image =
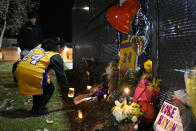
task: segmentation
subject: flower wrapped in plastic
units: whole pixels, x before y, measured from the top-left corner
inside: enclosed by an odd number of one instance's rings
[[[140,105],[136,103],[132,103],[128,105],[126,100],[124,100],[121,104],[119,101],[115,101],[115,105],[112,109],[112,113],[118,122],[122,122],[123,120],[128,119],[135,123],[138,122],[138,117],[142,116],[143,113],[141,112]]]
[[[150,102],[151,101],[152,91],[153,89],[149,87],[148,89],[148,86],[150,82],[149,80],[145,79],[141,79],[138,84],[133,97],[133,101],[146,101]]]
[[[154,101],[158,98],[160,89],[160,82],[162,82],[158,79],[155,79],[155,77],[151,83],[149,80],[145,79],[141,79],[139,83],[138,84],[133,97],[133,101],[148,101],[146,102]]]
[[[191,69],[187,69],[185,73],[185,83],[187,91],[188,96],[190,101],[190,104],[195,118],[196,120],[196,67],[195,67]]]
[[[196,129],[196,120],[193,115],[190,107],[191,106],[190,103],[188,96],[188,95],[185,89],[179,89],[181,90],[174,91],[174,94],[171,100],[174,104],[174,105],[178,107],[180,111],[180,116],[182,120],[183,126],[183,130],[186,131],[191,131]]]

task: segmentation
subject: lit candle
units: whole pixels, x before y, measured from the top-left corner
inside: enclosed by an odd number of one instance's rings
[[[127,96],[129,92],[129,88],[125,88],[124,91]]]
[[[80,109],[78,112],[78,118],[81,119],[83,118],[82,111]]]
[[[69,88],[68,98],[69,96],[69,98],[73,98],[74,96],[74,88]]]
[[[87,88],[87,90],[89,90],[93,87],[89,85],[88,85]]]
[[[107,96],[107,95],[105,93],[104,98],[105,100]]]

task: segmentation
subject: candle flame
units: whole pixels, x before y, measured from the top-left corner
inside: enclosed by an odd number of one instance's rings
[[[127,95],[129,92],[129,88],[125,88],[124,91]]]
[[[87,86],[87,90],[90,90],[92,87],[93,86]]]

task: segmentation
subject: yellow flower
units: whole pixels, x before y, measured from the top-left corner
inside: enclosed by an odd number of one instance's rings
[[[150,82],[149,86],[153,87],[155,89],[153,90],[160,91],[160,86],[161,80],[157,78],[153,78],[153,80],[154,81]]]
[[[152,62],[149,58],[145,63],[144,61],[144,65],[145,71],[149,73],[150,72],[152,72]]]

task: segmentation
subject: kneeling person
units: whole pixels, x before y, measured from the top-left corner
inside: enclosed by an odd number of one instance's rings
[[[64,42],[58,39],[48,39],[43,42],[43,44],[38,46],[30,51],[29,54],[24,57],[18,64],[14,73],[18,83],[19,89],[20,94],[29,95],[33,95],[33,100],[32,115],[40,115],[45,114],[47,113],[46,109],[46,105],[49,101],[54,91],[54,87],[50,79],[48,74],[53,70],[55,71],[56,76],[59,86],[63,89],[69,89],[65,73],[64,72],[64,66],[63,61],[59,53],[61,52],[65,45]]]

